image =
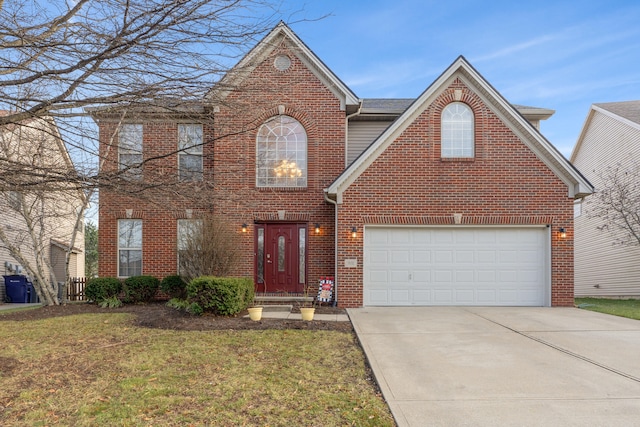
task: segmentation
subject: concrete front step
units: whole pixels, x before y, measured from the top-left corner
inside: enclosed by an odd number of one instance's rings
[[[272,296],[268,295],[264,296],[262,295],[258,295],[254,298],[256,303],[276,303],[281,304],[292,303],[313,302],[314,298],[313,297],[293,296]]]
[[[293,305],[264,305],[263,308],[263,314],[267,312],[274,313],[280,313],[278,312],[286,313],[290,313],[293,307]]]

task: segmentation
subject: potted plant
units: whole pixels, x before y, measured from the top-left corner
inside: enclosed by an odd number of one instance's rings
[[[304,298],[300,310],[303,321],[312,321],[314,316],[315,310],[315,298],[312,299],[312,301],[308,301],[310,295],[310,291],[309,286],[305,285],[303,295]]]
[[[249,314],[250,319],[254,321],[260,321],[262,316],[263,306],[259,305],[257,305],[256,294],[254,290],[254,296],[253,301],[250,307],[247,309]],[[266,283],[265,285],[265,290],[266,288]]]

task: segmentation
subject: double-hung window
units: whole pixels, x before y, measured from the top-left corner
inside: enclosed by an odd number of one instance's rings
[[[123,124],[120,129],[118,135],[119,145],[118,143],[119,165],[119,169],[126,171],[129,176],[135,178],[142,178],[142,172],[141,166],[143,159],[143,124]]]
[[[442,113],[441,122],[441,158],[474,158],[474,117],[471,108],[465,104],[460,102],[453,102],[445,107]]]
[[[178,263],[178,274],[187,274],[190,270],[190,264],[194,259],[198,258],[196,253],[201,249],[202,238],[201,238],[203,223],[201,219],[179,219],[177,223],[177,241]]]
[[[201,181],[203,176],[203,134],[202,125],[196,124],[178,124],[178,147],[179,177],[181,180],[194,181]]]
[[[137,276],[142,274],[142,219],[122,219],[118,221],[118,277],[124,277]]]

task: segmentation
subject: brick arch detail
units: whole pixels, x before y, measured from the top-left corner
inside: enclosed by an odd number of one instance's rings
[[[485,145],[488,140],[484,136],[488,127],[489,113],[489,109],[478,95],[466,85],[460,78],[456,78],[432,103],[428,109],[432,115],[434,121],[437,125],[433,127],[433,141],[435,141],[434,148],[434,155],[438,157],[440,156],[441,127],[442,113],[445,107],[454,102],[460,102],[465,104],[471,109],[474,119],[474,158],[479,159],[487,155]],[[462,91],[460,99],[456,99],[455,94],[456,89]]]
[[[296,108],[289,106],[285,106],[284,112],[281,114],[279,110],[279,105],[265,111],[256,118],[257,127],[256,128],[256,132],[270,118],[282,115],[290,116],[302,124],[307,134],[307,141],[311,141],[310,135],[317,134],[317,126],[314,121],[310,119],[306,113]]]

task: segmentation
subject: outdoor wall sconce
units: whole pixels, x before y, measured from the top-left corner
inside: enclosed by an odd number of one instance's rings
[[[320,225],[319,223],[315,223],[315,234],[319,234],[320,232]]]
[[[243,233],[246,233],[247,231],[247,227],[248,227],[246,223],[244,223],[243,222],[242,227],[241,229]]]
[[[562,239],[566,238],[567,235],[566,232],[565,228],[561,227],[560,229],[559,227],[559,237]]]
[[[357,227],[353,226],[351,230],[351,234],[352,238],[356,238],[357,236]]]

